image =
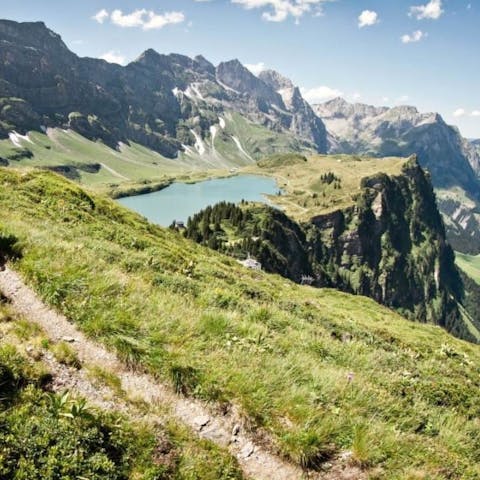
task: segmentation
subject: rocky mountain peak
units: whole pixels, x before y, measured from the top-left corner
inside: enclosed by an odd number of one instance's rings
[[[100,140],[114,149],[121,142],[133,141],[156,151],[169,158],[176,158],[183,145],[193,145],[195,140],[191,127],[195,127],[202,140],[213,134],[210,127],[222,112],[235,112],[262,128],[271,131],[272,138],[280,134],[293,148],[311,148],[325,153],[326,137],[324,125],[293,87],[289,93],[290,106],[286,107],[275,87],[292,86],[291,82],[276,72],[271,72],[265,77],[269,83],[255,76],[237,60],[221,63],[217,68],[201,55],[192,58],[178,54],[165,55],[152,49],[145,50],[138,58],[124,67],[112,64],[99,59],[81,58],[69,51],[58,35],[51,31],[42,23],[22,23],[0,20],[0,96],[8,99],[8,107],[0,111],[0,138],[7,138],[13,130],[23,134],[31,130],[41,130],[43,126],[71,129],[90,140]],[[261,145],[258,155],[272,148],[270,144]]]
[[[134,62],[137,63],[145,65],[149,65],[157,63],[159,63],[164,56],[160,54],[155,50],[150,48],[150,49],[145,50],[141,55],[136,58]]]
[[[219,82],[229,88],[234,90],[239,93],[248,95],[252,99],[258,102],[261,110],[266,111],[273,105],[283,109],[285,108],[281,96],[269,85],[259,78],[253,75],[239,60],[235,59],[230,61],[220,63],[216,70],[216,77]]]
[[[258,76],[264,82],[269,85],[277,91],[285,89],[290,89],[294,88],[293,82],[279,73],[273,70],[266,70],[261,72]]]
[[[64,54],[69,52],[67,47],[63,41],[61,36],[46,27],[45,23],[41,22],[26,22],[20,23],[8,20],[0,20],[0,36],[3,40],[11,43],[18,47],[26,47],[37,50],[55,52]]]
[[[329,117],[336,118],[347,118],[351,117],[360,118],[371,117],[379,115],[388,110],[388,107],[377,107],[361,103],[350,103],[340,96],[322,104],[318,104],[313,106],[314,111],[322,118],[324,117],[329,118]]]
[[[259,83],[259,79],[252,74],[237,58],[229,61],[220,63],[216,69],[216,77],[225,85],[241,93],[248,93],[253,90],[258,88]]]
[[[202,55],[198,55],[194,57],[194,59],[201,68],[208,73],[212,75],[215,75],[215,66],[210,62],[203,56]]]

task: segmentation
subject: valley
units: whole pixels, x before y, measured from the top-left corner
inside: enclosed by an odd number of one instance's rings
[[[156,40],[129,60],[112,51],[96,59],[75,54],[67,44],[83,50],[102,38],[92,28],[89,42],[65,40],[43,23],[0,20],[0,473],[1,480],[301,480],[474,480],[480,478],[480,141],[466,139],[437,112],[424,113],[398,99],[388,107],[346,101],[362,97],[324,86],[304,88],[263,64],[245,64],[236,59],[212,63],[201,55],[163,54],[149,47],[168,30],[162,28],[185,21],[178,11],[163,15],[141,8],[129,14],[103,9],[89,19],[97,29],[120,28]],[[295,17],[296,36],[301,37],[300,18],[308,13],[321,22],[323,0],[281,3],[232,1],[249,11],[264,7],[262,28],[277,26],[290,16]],[[429,7],[411,7],[411,21],[421,21],[442,0],[432,0]],[[363,11],[357,34],[377,24],[376,12]],[[452,116],[472,123],[480,112],[460,108]],[[420,32],[420,37],[402,36],[402,44],[436,38]],[[182,41],[198,28],[191,20],[182,32]],[[195,8],[221,8],[199,1]],[[268,44],[282,41],[272,34]],[[325,82],[334,71],[325,70]],[[309,68],[316,58],[305,59]]]
[[[191,58],[177,54],[163,55],[150,48],[124,67],[96,59],[79,57],[69,50],[60,36],[41,23],[19,23],[0,20],[0,56],[4,66],[2,70],[0,132],[0,162],[4,165],[33,165],[53,169],[114,196],[160,190],[173,177],[196,177],[210,170],[225,170],[252,165],[266,156],[282,153],[319,154],[351,154],[382,158],[391,156],[406,157],[416,154],[420,162],[431,174],[450,242],[456,250],[471,254],[480,253],[480,217],[477,213],[480,187],[479,173],[480,157],[475,144],[464,139],[456,128],[449,125],[437,113],[422,113],[412,106],[380,107],[357,103],[352,104],[340,98],[311,106],[291,80],[269,69],[256,76],[236,59],[215,66],[202,56]],[[21,81],[33,67],[42,72],[42,76]],[[9,62],[12,57],[23,58],[22,62]]]

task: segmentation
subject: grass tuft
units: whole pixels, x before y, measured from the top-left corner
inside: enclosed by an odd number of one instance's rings
[[[51,347],[53,355],[58,362],[64,365],[78,369],[82,368],[82,364],[75,351],[67,342],[61,341]]]

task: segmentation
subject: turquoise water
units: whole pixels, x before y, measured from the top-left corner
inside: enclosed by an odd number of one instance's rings
[[[240,175],[232,177],[204,181],[193,184],[175,183],[161,191],[118,199],[119,203],[139,213],[152,222],[164,226],[169,226],[174,220],[186,222],[189,217],[208,206],[223,201],[238,203],[243,199],[249,201],[267,202],[263,194],[275,194],[278,190],[275,180],[271,178],[251,175]]]

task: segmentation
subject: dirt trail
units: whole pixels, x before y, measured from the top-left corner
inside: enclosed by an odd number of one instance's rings
[[[69,341],[83,364],[97,365],[116,374],[121,381],[122,387],[128,397],[140,399],[153,406],[168,407],[173,415],[181,422],[191,428],[199,437],[211,440],[218,445],[228,449],[232,455],[236,457],[246,477],[257,480],[280,480],[321,479],[354,480],[365,478],[361,471],[348,466],[344,463],[333,466],[327,473],[305,472],[295,466],[268,452],[253,439],[242,427],[239,418],[233,413],[221,414],[215,413],[201,402],[179,396],[169,387],[160,383],[148,375],[128,370],[113,353],[89,339],[81,332],[65,317],[48,308],[30,288],[26,285],[18,274],[6,266],[0,273],[0,292],[10,301],[13,308],[28,320],[38,324],[53,341]],[[75,372],[50,359],[48,363],[58,377],[57,386],[70,389],[79,393],[94,404],[103,408],[119,410],[128,413],[130,408],[126,402],[105,400],[105,392],[108,388],[100,390],[88,379],[87,373],[82,370]]]

